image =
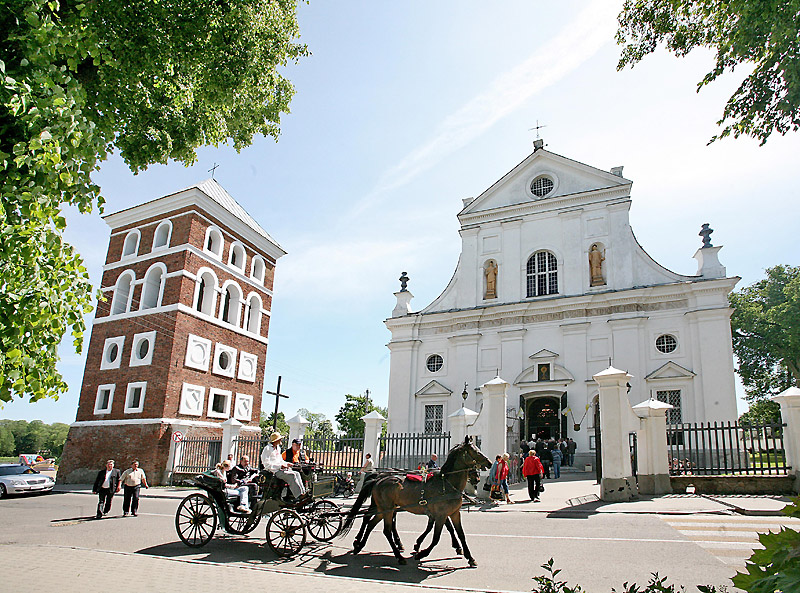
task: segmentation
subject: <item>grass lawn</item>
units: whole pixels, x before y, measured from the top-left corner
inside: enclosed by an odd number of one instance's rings
[[[19,459],[18,457],[0,457],[0,463],[17,463]]]
[[[754,453],[749,456],[753,467],[762,467],[766,468],[783,466],[785,463],[785,451],[777,451],[779,452],[761,453]]]

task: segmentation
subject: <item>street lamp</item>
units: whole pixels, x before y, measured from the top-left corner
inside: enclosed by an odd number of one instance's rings
[[[467,390],[467,382],[465,382],[464,386],[464,390],[463,390],[461,395],[462,399],[462,409],[469,395],[468,391]]]

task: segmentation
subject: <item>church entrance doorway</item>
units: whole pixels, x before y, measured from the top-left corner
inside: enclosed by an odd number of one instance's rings
[[[526,419],[526,438],[530,439],[534,437],[538,439],[557,439],[561,437],[560,401],[559,397],[546,396],[533,399],[527,401],[525,417]]]

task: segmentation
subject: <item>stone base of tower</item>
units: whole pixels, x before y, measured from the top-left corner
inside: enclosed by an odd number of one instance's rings
[[[124,470],[137,458],[140,463],[140,467],[145,470],[150,485],[159,485],[164,483],[170,469],[173,425],[166,423],[155,423],[88,426],[84,425],[71,426],[66,440],[56,482],[68,484],[83,483],[93,483],[98,471],[104,468],[105,460],[114,459],[117,468]]]

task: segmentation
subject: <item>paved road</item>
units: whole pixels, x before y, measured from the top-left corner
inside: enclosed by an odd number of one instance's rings
[[[36,558],[57,549],[66,554],[113,552],[117,561],[127,556],[131,566],[143,560],[169,559],[170,569],[162,575],[159,568],[146,568],[153,582],[179,571],[175,564],[191,567],[181,579],[195,579],[197,562],[235,569],[258,569],[258,574],[310,574],[472,590],[531,591],[532,577],[543,573],[540,565],[552,557],[562,570],[560,577],[591,592],[605,593],[627,581],[643,584],[655,570],[680,584],[725,584],[757,544],[756,532],[800,523],[780,518],[745,518],[719,515],[660,516],[647,514],[554,512],[550,513],[519,513],[524,505],[514,505],[515,512],[504,512],[506,508],[465,514],[464,523],[472,551],[479,563],[478,569],[469,569],[465,560],[454,555],[446,537],[425,562],[398,566],[381,531],[374,532],[364,552],[356,556],[350,554],[352,534],[328,544],[310,543],[295,559],[276,558],[263,539],[264,523],[249,537],[229,536],[221,532],[205,547],[198,550],[184,546],[175,534],[174,519],[178,498],[143,499],[139,517],[121,517],[121,497],[116,497],[111,516],[99,521],[92,519],[97,499],[89,494],[58,493],[0,500],[0,559],[8,555],[10,543],[29,552],[31,565],[37,565]],[[404,514],[397,525],[408,549],[424,526],[424,519]]]

